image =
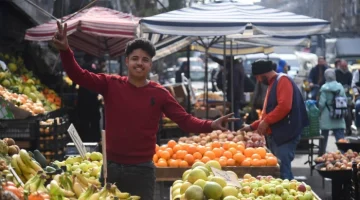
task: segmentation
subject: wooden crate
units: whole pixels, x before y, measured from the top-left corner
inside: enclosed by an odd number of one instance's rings
[[[257,167],[257,166],[244,167],[240,166],[228,167],[222,167],[222,170],[227,171],[231,171],[235,172],[238,176],[240,178],[245,174],[250,174],[255,177],[259,175],[269,175],[279,179],[280,175],[280,169],[279,165],[275,166],[261,166]],[[180,168],[164,167],[162,168],[157,168],[156,171],[156,181],[173,181],[177,180],[182,179],[182,174],[187,170],[191,168]]]
[[[312,192],[314,198],[312,199],[315,200],[322,200],[316,193],[315,194],[313,190]],[[171,194],[172,187],[170,187],[170,191],[169,194],[170,192],[169,196],[170,198],[168,199],[173,200],[172,193]],[[179,199],[174,199],[177,200],[181,200]]]

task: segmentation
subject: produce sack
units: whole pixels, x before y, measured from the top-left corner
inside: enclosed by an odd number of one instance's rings
[[[320,129],[319,122],[320,112],[316,104],[316,101],[312,100],[307,100],[306,102],[305,100],[306,109],[308,116],[309,122],[309,126],[305,127],[303,130],[302,137],[311,137],[320,136]]]

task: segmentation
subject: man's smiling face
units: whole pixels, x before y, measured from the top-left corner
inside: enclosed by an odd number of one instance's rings
[[[146,79],[151,69],[152,65],[152,60],[148,53],[141,49],[136,49],[127,57],[126,58],[126,64],[128,68],[129,76],[136,79]]]

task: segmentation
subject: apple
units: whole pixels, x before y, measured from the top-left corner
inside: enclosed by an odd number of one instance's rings
[[[258,193],[259,196],[264,196],[265,194],[265,189],[263,187],[259,187],[258,189],[257,187]]]
[[[295,197],[290,195],[285,199],[288,200],[295,200]]]
[[[281,184],[283,188],[288,190],[289,188],[290,190],[290,183],[288,182],[285,182],[281,183]]]
[[[304,184],[300,184],[297,189],[298,191],[305,192],[306,190],[306,188]]]
[[[305,199],[306,200],[312,200],[313,199],[313,195],[312,192],[308,191],[306,191],[304,195]]]
[[[297,185],[296,182],[292,182],[291,180],[289,188],[295,190],[297,189]]]
[[[307,191],[311,191],[311,189],[312,191],[311,186],[307,185],[305,186]]]
[[[270,194],[275,194],[276,192],[276,191],[275,187],[270,187]]]
[[[252,189],[248,186],[244,186],[241,190],[241,193],[246,194],[250,194],[251,190]]]
[[[281,195],[282,199],[286,200],[289,195],[290,194],[286,191],[284,191]]]
[[[255,194],[256,197],[260,196],[259,195],[259,188],[255,187],[257,188],[253,188],[251,191],[251,193]]]
[[[282,200],[282,197],[278,195],[274,195],[276,196],[272,198],[275,200]]]
[[[251,189],[257,188],[258,186],[258,184],[254,182],[250,184]]]
[[[281,185],[277,185],[275,188],[276,193],[277,195],[281,195],[283,193],[284,189]]]
[[[290,189],[289,192],[290,195],[294,196],[298,195],[297,194],[296,190],[292,189]]]

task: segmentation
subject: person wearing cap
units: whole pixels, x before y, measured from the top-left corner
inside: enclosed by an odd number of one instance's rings
[[[283,73],[287,74],[289,70],[289,66],[287,64],[285,60],[280,59],[278,63],[277,69],[276,72],[279,73]]]
[[[291,170],[291,163],[294,158],[296,146],[300,139],[303,128],[309,125],[309,122],[303,98],[299,89],[292,79],[285,74],[281,73],[277,73],[273,70],[271,61],[260,60],[252,63],[252,73],[256,78],[256,80],[268,86],[267,93],[265,99],[261,118],[250,125],[248,125],[241,129],[243,131],[256,131],[260,134],[267,135],[269,136],[269,145],[271,150],[280,161],[280,175],[282,179],[293,179],[294,177]]]

